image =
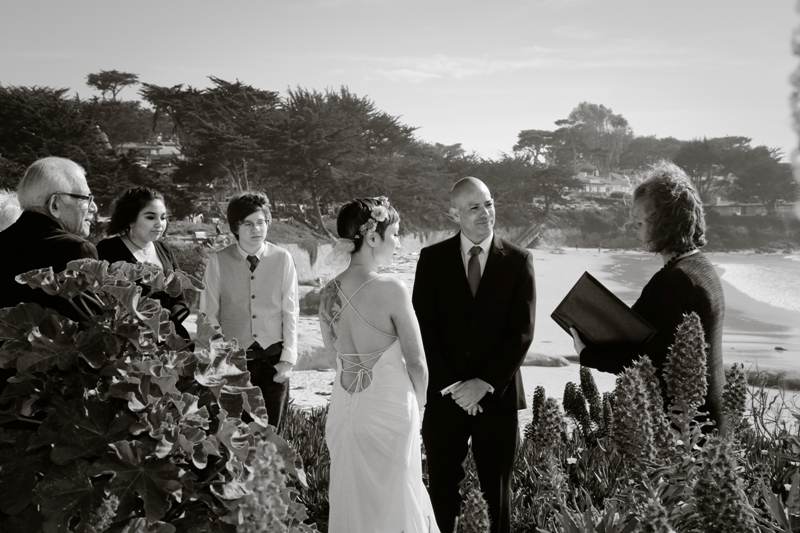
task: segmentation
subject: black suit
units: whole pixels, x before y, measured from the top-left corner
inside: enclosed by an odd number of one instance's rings
[[[510,531],[510,483],[518,437],[517,410],[526,408],[525,396],[519,371],[533,338],[535,311],[535,287],[532,257],[529,252],[494,235],[479,286],[474,298],[470,290],[461,253],[460,233],[451,238],[423,249],[418,263],[413,293],[413,303],[420,325],[430,377],[422,435],[426,450],[431,497],[438,524],[443,533],[451,531],[461,503],[457,485],[465,476],[461,464],[466,456],[470,436],[481,486],[489,508],[493,533]],[[483,412],[471,417],[448,396],[443,397],[439,391],[455,382],[480,378],[495,389],[480,401]]]
[[[70,261],[83,258],[97,259],[97,252],[95,246],[81,237],[63,230],[57,222],[46,215],[25,210],[16,222],[0,233],[0,249],[5,254],[0,263],[0,308],[13,307],[20,303],[36,303],[43,307],[55,309],[62,315],[76,321],[80,320],[79,314],[61,297],[47,295],[44,291],[17,283],[15,277],[19,274],[38,269],[52,267],[55,273],[63,272]],[[11,369],[0,371],[0,392],[5,388],[7,379],[15,372]]]
[[[74,312],[61,297],[48,295],[39,289],[34,289],[16,282],[15,276],[32,270],[51,267],[56,274],[64,270],[68,262],[83,258],[98,259],[95,246],[81,237],[63,230],[57,222],[46,215],[25,210],[16,222],[0,233],[0,250],[3,250],[4,257],[0,262],[0,308],[11,307],[23,302],[33,302],[45,307],[55,308],[64,315],[77,320]]]

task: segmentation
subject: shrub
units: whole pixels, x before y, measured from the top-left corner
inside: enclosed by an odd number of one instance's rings
[[[201,316],[195,341],[196,352],[186,351],[187,342],[176,334],[168,313],[156,300],[142,297],[142,286],[174,295],[188,287],[202,288],[202,284],[178,271],[167,275],[154,265],[81,260],[68,263],[66,271],[55,275],[50,268],[19,275],[17,280],[65,299],[82,318],[79,324],[32,303],[0,310],[0,366],[17,371],[0,397],[4,407],[0,421],[0,482],[5,494],[0,500],[0,530],[35,531],[85,531],[106,529],[127,531],[232,532],[240,522],[242,505],[249,494],[257,453],[277,454],[288,473],[303,479],[297,456],[267,423],[267,415],[260,389],[250,384],[243,350],[225,341]],[[283,488],[273,504],[288,506],[298,517],[302,511]]]
[[[195,243],[177,240],[166,241],[174,253],[181,270],[197,278],[202,278],[208,257],[213,251],[210,247]]]

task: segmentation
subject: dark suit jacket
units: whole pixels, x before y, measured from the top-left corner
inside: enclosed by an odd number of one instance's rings
[[[65,300],[56,296],[50,296],[39,289],[34,289],[16,282],[15,275],[50,266],[55,273],[65,270],[68,262],[83,258],[97,259],[97,252],[95,246],[81,237],[63,230],[57,222],[45,215],[25,210],[16,222],[0,233],[0,248],[5,256],[0,261],[0,308],[11,307],[23,302],[36,303],[44,307],[54,308],[61,314],[77,321],[78,315]]]
[[[172,321],[175,325],[177,333],[188,340],[189,335],[181,323],[191,314],[183,292],[178,297],[172,297],[164,292],[156,292],[151,295],[152,298],[159,300],[163,308],[168,309]],[[97,251],[100,259],[113,263],[119,261],[123,261],[134,264],[138,262],[121,238],[117,236],[102,240],[97,245]],[[166,271],[179,270],[179,264],[171,248],[162,241],[154,241],[158,257]]]
[[[501,239],[495,233],[478,290],[474,298],[469,288],[460,248],[460,233],[453,237],[423,249],[418,262],[413,292],[413,303],[420,325],[429,371],[428,406],[453,399],[442,397],[439,391],[457,381],[479,378],[493,386],[495,392],[486,395],[480,403],[485,411],[511,411],[526,408],[525,395],[519,370],[533,338],[535,318],[535,286],[532,256],[528,251]]]

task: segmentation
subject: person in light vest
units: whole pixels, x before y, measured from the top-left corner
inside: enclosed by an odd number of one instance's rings
[[[247,363],[252,383],[260,388],[263,394],[270,424],[278,427],[289,398],[289,379],[297,358],[297,338],[299,307],[296,270],[290,252],[266,241],[271,218],[267,197],[264,193],[244,192],[230,200],[227,210],[228,225],[238,241],[211,254],[208,260],[203,279],[205,287],[201,293],[199,308],[213,324],[219,325],[226,340],[236,339],[240,348],[246,348]]]

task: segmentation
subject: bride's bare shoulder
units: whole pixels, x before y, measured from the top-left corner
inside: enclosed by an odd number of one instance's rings
[[[330,319],[337,309],[341,308],[341,299],[339,294],[341,287],[341,282],[334,278],[327,283],[320,291],[320,314]]]
[[[408,288],[402,280],[393,276],[385,275],[378,277],[375,282],[376,287],[381,291],[393,296],[400,296],[408,293]]]

